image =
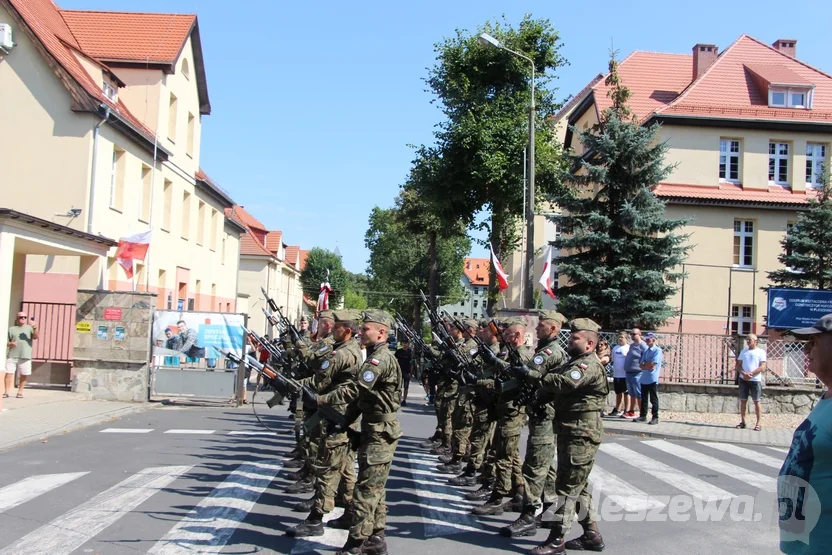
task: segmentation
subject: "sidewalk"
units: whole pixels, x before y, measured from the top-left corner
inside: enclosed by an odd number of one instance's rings
[[[767,427],[764,417],[762,429],[758,431],[749,428],[743,429],[737,429],[731,425],[701,422],[695,422],[672,420],[660,420],[659,425],[649,425],[645,423],[637,423],[629,419],[613,418],[605,417],[603,421],[605,433],[616,435],[629,435],[643,437],[670,439],[682,439],[754,445],[783,448],[788,448],[791,444],[794,428],[782,427]]]
[[[158,406],[156,403],[139,403],[81,400],[73,392],[39,389],[24,389],[24,398],[18,399],[12,394],[10,398],[3,399],[3,409],[0,413],[0,450],[24,443],[38,440],[62,433],[86,427]]]

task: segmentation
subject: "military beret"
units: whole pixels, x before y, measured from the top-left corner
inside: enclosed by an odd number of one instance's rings
[[[392,316],[385,311],[377,309],[369,309],[363,312],[363,322],[371,322],[380,324],[388,328],[392,328],[394,325],[394,320]]]
[[[478,322],[479,327],[485,328],[489,326],[490,322],[490,320],[486,318],[481,318]]]
[[[479,325],[477,320],[473,319],[465,319],[461,322],[468,328],[472,328],[476,329]]]
[[[562,325],[567,322],[567,318],[562,314],[554,310],[539,310],[539,318],[541,321],[546,320],[550,320],[555,321]]]
[[[325,319],[334,320],[334,314],[332,310],[324,310],[319,313],[318,317],[319,321],[321,319]]]
[[[502,320],[505,327],[509,327],[519,325],[527,327],[527,323],[525,319],[521,317],[509,317]]]
[[[601,326],[592,320],[588,318],[577,318],[568,323],[572,332],[585,331],[598,332],[601,328]]]
[[[300,322],[308,322],[307,318],[304,314],[300,319]]]
[[[335,322],[349,322],[351,323],[360,321],[362,317],[361,312],[357,310],[351,309],[341,309],[333,311],[333,318]]]

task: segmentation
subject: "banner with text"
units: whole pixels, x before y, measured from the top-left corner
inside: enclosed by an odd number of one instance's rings
[[[243,314],[167,311],[155,311],[153,322],[153,356],[167,358],[166,365],[177,365],[179,361],[196,362],[202,359],[207,359],[210,367],[213,361],[223,356],[218,349],[227,349],[241,357],[244,343],[244,332],[245,318]]]
[[[832,313],[832,291],[811,289],[772,288],[768,290],[768,310],[766,327],[776,329],[785,329],[807,327],[811,326],[819,319],[826,314]]]

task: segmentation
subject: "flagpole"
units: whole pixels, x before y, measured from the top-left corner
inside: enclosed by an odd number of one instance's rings
[[[519,306],[523,306],[524,300],[524,289],[525,281],[524,277],[525,273],[525,249],[526,243],[525,239],[526,229],[526,212],[525,208],[526,204],[527,172],[527,146],[524,150],[523,159],[523,213],[521,235],[521,250],[520,273],[520,301]]]

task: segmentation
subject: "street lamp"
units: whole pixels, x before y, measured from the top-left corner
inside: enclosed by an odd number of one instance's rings
[[[486,33],[482,33],[477,39],[479,43],[485,46],[502,49],[527,61],[531,64],[531,88],[529,122],[529,141],[527,161],[528,165],[528,190],[526,212],[526,272],[525,276],[526,284],[522,301],[523,307],[529,309],[534,307],[534,221],[535,199],[535,95],[534,90],[535,68],[533,60],[524,54],[509,49],[497,39]]]

